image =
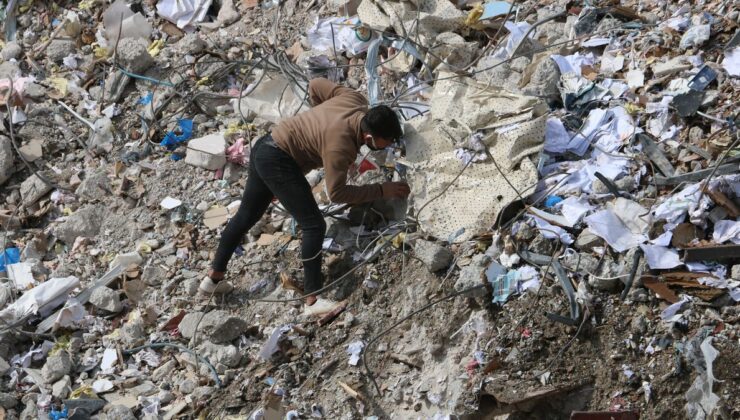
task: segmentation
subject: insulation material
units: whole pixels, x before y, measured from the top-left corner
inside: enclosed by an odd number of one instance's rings
[[[409,172],[409,181],[417,209],[439,194],[462,170],[463,164],[453,153],[459,140],[469,135],[469,131],[490,127],[484,140],[488,151],[517,191],[523,191],[538,181],[537,169],[528,156],[538,152],[543,147],[546,115],[540,115],[540,103],[537,98],[522,96],[479,84],[471,79],[439,80],[434,89],[431,114],[411,121],[405,128],[408,161],[412,166]],[[418,218],[424,230],[437,238],[447,239],[464,228],[463,233],[455,241],[464,241],[490,228],[500,210],[519,196],[509,185],[490,159],[485,162],[471,164],[445,193],[425,207]],[[509,125],[501,126],[501,121],[507,121]]]
[[[363,0],[357,10],[358,16],[362,22],[372,27],[381,28],[393,27],[398,34],[405,34],[415,30],[414,21],[419,17],[419,30],[428,36],[458,29],[463,25],[466,14],[459,10],[448,0],[422,0],[408,1],[386,0]]]

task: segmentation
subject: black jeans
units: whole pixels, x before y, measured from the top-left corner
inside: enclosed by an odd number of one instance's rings
[[[223,231],[212,266],[215,271],[225,272],[229,260],[245,234],[261,219],[274,195],[302,228],[303,236],[301,249],[304,271],[304,287],[306,294],[321,289],[323,281],[321,270],[321,252],[326,228],[326,224],[311,191],[311,187],[294,159],[276,146],[269,133],[256,142],[253,147],[247,182],[239,209]]]

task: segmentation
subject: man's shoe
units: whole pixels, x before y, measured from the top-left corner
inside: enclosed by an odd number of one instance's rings
[[[215,283],[210,277],[206,276],[201,282],[199,286],[199,289],[202,293],[210,295],[211,294],[226,294],[231,292],[235,288],[231,282],[225,280],[221,280]]]
[[[332,300],[319,297],[316,302],[312,305],[304,305],[304,316],[312,316],[323,315],[333,311],[340,306],[341,306],[341,302],[336,302]]]

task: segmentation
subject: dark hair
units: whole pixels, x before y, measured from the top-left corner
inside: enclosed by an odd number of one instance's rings
[[[397,115],[390,107],[383,105],[379,105],[369,109],[361,121],[361,130],[373,136],[396,142],[402,135],[402,130]]]

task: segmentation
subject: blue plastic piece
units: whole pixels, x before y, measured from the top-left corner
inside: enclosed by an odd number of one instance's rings
[[[18,263],[20,260],[20,250],[17,248],[6,248],[0,255],[0,272],[6,271],[5,265]]]
[[[548,196],[545,201],[544,204],[546,208],[551,208],[553,207],[560,202],[563,201],[563,198],[559,196]]]
[[[181,135],[177,135],[173,132],[168,132],[160,143],[160,145],[165,147],[169,150],[173,150],[177,148],[179,144],[191,138],[193,131],[193,121],[189,119],[178,119],[178,124],[181,131]]]
[[[49,419],[54,420],[68,419],[68,410],[66,406],[61,410],[55,410],[53,407],[49,415]]]
[[[147,105],[151,103],[153,98],[153,93],[149,92],[144,96],[143,96],[139,99],[137,103],[141,105]]]

